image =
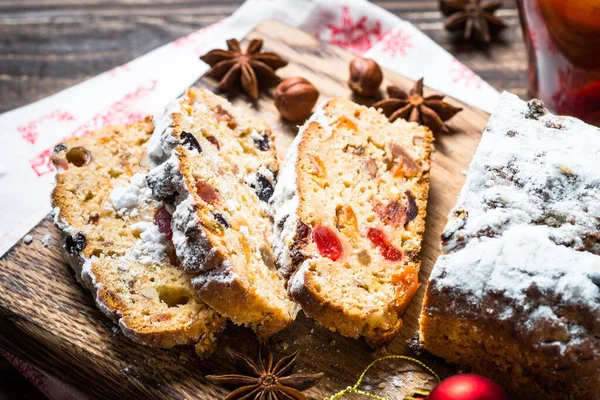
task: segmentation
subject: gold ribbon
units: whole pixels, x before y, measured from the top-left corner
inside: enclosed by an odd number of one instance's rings
[[[364,377],[371,367],[377,363],[385,360],[394,359],[401,359],[410,361],[421,366],[437,379],[438,383],[441,381],[440,377],[430,368],[422,362],[416,359],[410,357],[399,355],[391,355],[378,358],[369,364],[362,372],[354,386],[349,386],[343,390],[336,393],[329,397],[324,398],[323,400],[333,400],[338,399],[347,394],[360,394],[378,400],[390,400],[384,397],[379,396],[369,392],[358,389]]]

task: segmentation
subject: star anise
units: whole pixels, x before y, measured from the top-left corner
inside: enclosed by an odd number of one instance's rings
[[[497,33],[507,26],[502,19],[494,15],[495,11],[502,6],[502,1],[486,0],[440,0],[440,6],[442,13],[448,17],[445,21],[445,28],[452,32],[462,31],[465,40],[473,37],[477,40],[482,41],[487,43],[491,40],[491,36]]]
[[[299,352],[297,351],[280,359],[277,363],[274,363],[273,356],[266,345],[261,345],[256,362],[244,355],[230,349],[226,350],[231,360],[235,365],[240,374],[219,375],[209,375],[205,377],[211,382],[236,389],[227,396],[224,400],[252,399],[278,400],[283,399],[290,400],[304,400],[308,399],[300,392],[315,385],[322,377],[324,373],[310,374],[292,374]]]
[[[389,97],[374,104],[373,107],[383,109],[384,114],[389,118],[390,122],[394,122],[397,118],[402,118],[412,122],[417,122],[422,125],[428,126],[432,131],[437,132],[450,133],[444,122],[463,109],[451,105],[443,101],[444,95],[434,95],[423,97],[423,77],[414,84],[412,89],[408,93],[404,90],[396,86],[388,86],[387,90]]]
[[[287,65],[287,61],[283,60],[279,55],[269,52],[261,52],[263,41],[259,39],[253,39],[243,51],[240,44],[236,39],[229,39],[227,42],[228,50],[215,49],[200,57],[200,59],[209,64],[212,68],[208,71],[207,76],[220,80],[218,88],[222,90],[230,90],[236,83],[240,81],[244,91],[254,99],[257,99],[259,94],[259,80],[271,84],[276,83],[279,79],[275,73],[276,70]]]

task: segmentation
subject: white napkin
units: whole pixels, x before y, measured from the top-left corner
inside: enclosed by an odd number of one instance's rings
[[[498,98],[498,92],[411,24],[364,0],[248,0],[232,16],[161,47],[141,57],[87,81],[32,104],[0,115],[0,255],[4,253],[44,217],[50,210],[49,196],[54,178],[50,156],[53,146],[63,138],[83,134],[108,124],[126,123],[155,112],[181,93],[207,71],[208,66],[197,58],[214,47],[225,47],[225,40],[233,37],[241,39],[263,20],[278,19],[309,32],[319,38],[375,60],[383,66],[413,79],[424,76],[426,85],[488,112],[492,110]],[[46,372],[41,373],[28,364],[11,356],[30,379],[51,399],[81,398],[79,394],[74,397],[75,389],[66,385],[62,386]]]

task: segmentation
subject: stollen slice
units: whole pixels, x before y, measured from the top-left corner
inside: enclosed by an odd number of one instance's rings
[[[198,355],[208,355],[214,350],[218,334],[224,326],[225,320],[203,302],[195,293],[189,279],[179,267],[170,238],[170,214],[161,203],[152,199],[150,190],[146,184],[146,175],[149,170],[145,145],[153,131],[152,121],[148,118],[128,126],[108,127],[92,133],[88,136],[71,138],[55,147],[52,159],[58,170],[52,197],[56,225],[63,231],[65,254],[79,281],[91,291],[100,310],[119,325],[126,336],[144,344],[165,348],[181,345],[194,345]]]
[[[429,159],[433,138],[429,129],[401,120],[390,123],[380,111],[355,104],[351,101],[335,98],[323,103],[302,127],[290,149],[272,200],[275,217],[273,241],[276,258],[283,274],[290,277],[289,288],[292,298],[302,306],[304,312],[326,327],[350,337],[364,336],[371,345],[378,347],[391,340],[402,325],[402,315],[418,287],[419,254],[424,228],[429,181]]]
[[[224,99],[206,90],[190,89],[184,97],[173,102],[156,121],[157,127],[150,148],[151,161],[155,167],[148,176],[148,183],[157,199],[164,201],[173,212],[172,228],[175,250],[197,293],[206,303],[235,323],[249,326],[262,338],[268,337],[286,327],[295,317],[297,307],[287,295],[284,278],[276,268],[270,242],[272,223],[268,206],[278,172],[278,163],[271,131],[267,124],[244,114]]]

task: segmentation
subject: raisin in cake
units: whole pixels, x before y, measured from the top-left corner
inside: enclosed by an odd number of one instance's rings
[[[118,323],[127,336],[145,344],[166,348],[176,345],[195,344],[197,353],[205,356],[214,349],[217,335],[224,325],[224,320],[197,297],[189,280],[178,267],[169,239],[170,232],[168,228],[170,215],[161,203],[153,200],[145,178],[149,168],[144,156],[145,146],[153,130],[153,123],[149,119],[124,127],[108,127],[93,133],[88,137],[73,138],[56,146],[52,158],[59,171],[56,176],[56,185],[52,195],[56,223],[65,233],[64,249],[79,281],[92,291],[98,306],[105,314]]]
[[[424,227],[429,180],[429,159],[433,138],[429,129],[401,120],[391,123],[378,110],[357,105],[348,100],[332,99],[320,106],[301,129],[290,149],[273,197],[275,224],[273,239],[275,253],[283,273],[291,278],[288,286],[293,299],[299,302],[305,312],[323,325],[351,337],[362,335],[374,346],[380,346],[390,340],[402,326],[401,316],[417,289],[420,263],[418,259]]]
[[[421,337],[427,350],[450,361],[491,377],[520,399],[600,399],[600,130],[573,118],[553,116],[536,99],[527,103],[505,92],[488,124],[473,160],[464,186],[442,236],[443,252],[432,272],[421,317]]]
[[[278,170],[278,163],[271,132],[267,124],[245,115],[225,100],[206,90],[192,90],[170,105],[158,120],[150,153],[155,167],[147,178],[156,197],[166,202],[173,210],[173,243],[184,268],[192,277],[192,283],[202,299],[220,313],[230,318],[233,322],[251,327],[262,337],[268,337],[287,326],[295,317],[297,306],[288,298],[283,277],[278,273],[270,243],[272,223],[267,207]]]

